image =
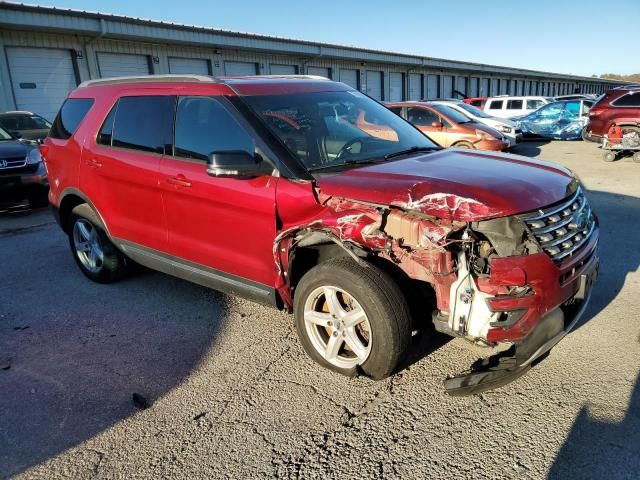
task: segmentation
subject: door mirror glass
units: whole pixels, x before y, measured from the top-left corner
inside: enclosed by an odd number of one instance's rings
[[[210,176],[219,177],[254,177],[272,174],[273,168],[257,154],[251,154],[247,151],[235,150],[212,152],[207,161],[207,172]]]

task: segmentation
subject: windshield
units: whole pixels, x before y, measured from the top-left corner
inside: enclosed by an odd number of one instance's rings
[[[469,117],[462,113],[448,106],[440,104],[433,104],[432,107],[440,113],[441,113],[457,124],[461,124],[468,123],[472,121]]]
[[[457,103],[456,106],[464,110],[475,117],[480,118],[492,118],[491,116],[487,114],[483,111],[471,105],[463,103]]]
[[[1,128],[0,129],[0,141],[8,140],[12,140],[13,138],[8,132]]]
[[[0,119],[0,125],[3,128],[13,130],[29,130],[48,129],[52,126],[48,121],[38,115],[26,114],[11,114],[7,115],[3,115]]]
[[[351,90],[347,91],[320,92],[297,94],[263,95],[243,97],[276,136],[304,165],[308,170],[321,169],[370,161],[384,161],[405,150],[434,149],[439,148],[417,129],[388,109],[359,92]]]

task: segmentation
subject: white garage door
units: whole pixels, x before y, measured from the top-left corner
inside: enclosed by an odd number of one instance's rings
[[[352,69],[340,69],[340,81],[350,86],[355,89],[358,89],[358,77],[359,75],[358,70]]]
[[[270,73],[273,75],[293,75],[297,74],[297,66],[293,65],[271,64],[270,67]]]
[[[465,77],[457,77],[456,80],[456,90],[462,94],[466,96],[467,94],[467,78]],[[456,93],[455,98],[459,97],[458,93],[457,95]]]
[[[403,73],[393,72],[389,76],[389,83],[390,89],[389,100],[393,102],[398,102],[403,100]]]
[[[429,99],[434,99],[439,97],[439,75],[427,75],[427,90],[426,97]]]
[[[31,48],[7,47],[6,50],[11,81],[17,109],[31,111],[52,121],[68,93],[77,86],[77,81],[70,51],[66,50]]]
[[[478,92],[479,78],[475,77],[471,77],[469,85],[469,89],[468,96],[471,97],[478,97]]]
[[[111,53],[97,52],[98,65],[101,78],[106,78],[128,76],[135,76],[150,75],[149,57],[146,55]]]
[[[366,71],[366,78],[367,82],[366,87],[366,93],[373,98],[377,100],[383,100],[382,89],[382,72],[378,71]]]
[[[422,74],[409,74],[409,100],[422,100]]]
[[[186,58],[168,57],[169,68],[169,72],[173,74],[187,74],[210,75],[209,61],[205,59],[192,59]]]
[[[454,77],[452,76],[445,75],[443,78],[442,97],[445,98],[451,98],[453,97],[454,81]]]
[[[310,66],[308,67],[307,68],[307,74],[310,75],[314,75],[323,77],[329,79],[331,79],[330,69],[325,67],[318,67]]]
[[[225,75],[230,76],[252,76],[257,75],[257,64],[252,62],[238,62],[226,61],[224,65]]]
[[[486,97],[490,96],[489,79],[487,78],[483,78],[481,79],[479,96],[482,97]]]

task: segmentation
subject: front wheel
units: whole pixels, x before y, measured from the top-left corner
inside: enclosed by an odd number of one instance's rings
[[[638,151],[634,153],[632,159],[633,157],[633,161],[637,163],[640,163],[640,151]]]
[[[398,286],[388,274],[371,264],[361,265],[350,259],[335,259],[316,266],[304,275],[297,286],[294,299],[294,307],[296,330],[302,345],[308,355],[318,363],[325,367],[348,376],[352,376],[360,371],[374,379],[383,379],[392,374],[407,350],[411,337],[410,313],[407,303]]]
[[[603,153],[602,158],[605,162],[612,162],[616,159],[616,155],[614,152],[610,151],[605,151],[607,152]]]

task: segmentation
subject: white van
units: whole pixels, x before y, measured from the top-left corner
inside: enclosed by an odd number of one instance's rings
[[[536,110],[545,105],[555,100],[553,98],[540,96],[509,96],[505,95],[488,98],[483,109],[486,113],[492,116],[506,118],[515,117],[525,115]]]

